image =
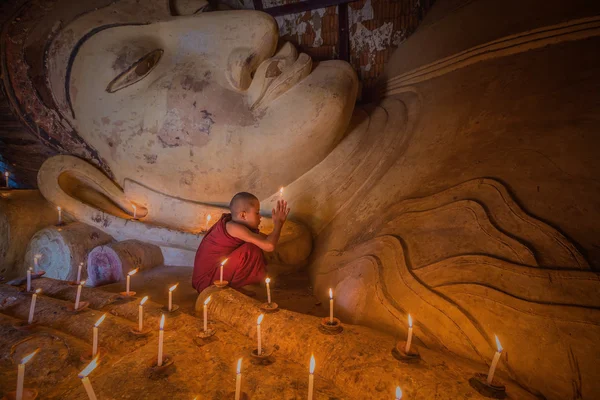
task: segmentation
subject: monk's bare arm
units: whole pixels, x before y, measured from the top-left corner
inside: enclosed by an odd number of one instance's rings
[[[247,242],[254,244],[266,252],[270,252],[274,251],[280,235],[282,224],[276,224],[272,233],[268,235],[253,232],[243,225],[232,221],[229,221],[226,226],[227,232],[232,236]]]

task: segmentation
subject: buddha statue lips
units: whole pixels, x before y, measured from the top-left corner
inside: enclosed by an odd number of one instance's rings
[[[85,142],[97,151],[114,175],[115,182],[123,186],[126,179],[133,180],[154,191],[189,200],[207,202],[225,202],[237,191],[251,191],[261,198],[267,197],[280,187],[294,181],[324,159],[344,135],[352,113],[357,91],[357,78],[350,65],[342,61],[322,62],[313,67],[312,59],[289,43],[278,46],[278,30],[274,19],[266,14],[254,11],[223,11],[167,19],[147,24],[108,24],[88,30],[80,28],[84,21],[74,21],[82,35],[68,46],[58,38],[53,41],[49,55],[49,82],[59,108]],[[61,67],[61,58],[70,60]]]

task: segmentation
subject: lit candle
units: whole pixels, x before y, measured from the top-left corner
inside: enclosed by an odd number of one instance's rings
[[[82,381],[82,383],[88,396],[89,400],[97,400],[97,398],[89,380],[88,375],[96,368],[98,361],[98,355],[85,367],[85,369],[78,374],[79,377]]]
[[[142,332],[143,328],[143,306],[148,299],[148,296],[145,296],[141,301],[139,304],[139,311],[138,324],[138,328],[139,332]]]
[[[210,296],[205,300],[204,305],[203,311],[204,313],[204,322],[203,324],[204,332],[207,332],[208,328],[207,327],[207,306],[211,299],[211,296]]]
[[[208,230],[210,221],[211,220],[211,216],[209,213],[206,218],[206,223],[205,227],[207,231]]]
[[[26,287],[28,293],[29,292],[31,291],[31,273],[32,269],[30,267],[27,271],[27,283]]]
[[[236,383],[235,400],[240,400],[241,390],[241,369],[242,359],[241,357],[238,361],[237,366]]]
[[[138,272],[139,268],[137,268],[129,272],[126,278],[126,293],[129,294],[130,292],[130,280],[131,276]]]
[[[396,388],[396,400],[401,400],[402,396],[402,392],[400,387],[398,385]]]
[[[308,396],[308,400],[313,400],[314,378],[315,362],[314,355],[311,355],[309,371],[309,375]]]
[[[332,324],[334,323],[333,310],[333,293],[331,288],[329,289],[330,303],[330,324]]]
[[[177,288],[178,284],[178,283],[169,288],[168,308],[168,311],[171,311],[172,309],[172,297],[173,291]]]
[[[36,254],[34,257],[34,273],[38,271],[39,269],[39,260],[41,257],[41,255],[40,254]]]
[[[258,350],[257,354],[260,356],[262,353],[261,336],[261,332],[260,325],[264,317],[264,314],[260,314],[257,320],[257,336],[258,346]]]
[[[36,350],[22,359],[18,366],[18,376],[17,380],[16,399],[18,400],[22,400],[23,396],[23,390],[25,370],[25,364],[30,361],[33,357],[40,349],[36,349]]]
[[[488,373],[487,379],[487,383],[490,385],[492,384],[493,378],[497,364],[498,364],[503,349],[497,336],[495,334],[495,338],[497,346],[497,351],[494,356],[493,360]]]
[[[5,187],[8,188],[9,188],[9,172],[7,171],[4,173],[5,177]]]
[[[283,199],[284,188],[282,186],[279,190],[279,198],[282,199]]]
[[[271,300],[270,283],[270,278],[266,278],[266,285],[267,291],[268,303],[269,305],[271,304]]]
[[[163,358],[163,350],[164,330],[165,316],[163,313],[160,321],[159,336],[158,358],[157,364],[158,366],[162,366]]]
[[[29,314],[28,320],[28,324],[32,324],[34,316],[36,302],[37,296],[40,292],[41,294],[41,288],[38,288],[35,292],[32,297]]]
[[[221,263],[220,268],[220,281],[222,284],[223,280],[223,269],[224,265],[227,261],[229,259],[226,259]]]
[[[409,326],[408,331],[408,335],[405,348],[405,353],[409,353],[410,348],[412,340],[413,330],[413,323],[410,313],[408,316],[408,324]]]
[[[81,281],[79,285],[78,286],[75,303],[75,309],[76,311],[79,307],[80,298],[82,289],[82,287],[85,283],[85,281]]]
[[[58,224],[60,225],[62,222],[62,210],[60,206],[57,207],[58,213]]]
[[[106,313],[100,317],[95,324],[93,328],[93,342],[92,357],[95,357],[97,353],[98,349],[98,328],[101,323],[102,323],[106,316]]]
[[[81,262],[78,267],[77,280],[75,281],[79,282],[81,279],[81,274],[83,263],[84,262]]]
[[[133,212],[133,219],[136,219],[137,217],[137,209],[136,205],[132,204]]]

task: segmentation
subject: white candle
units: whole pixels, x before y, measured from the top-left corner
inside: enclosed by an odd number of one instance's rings
[[[497,349],[498,349],[494,356],[493,360],[488,373],[487,379],[487,383],[490,385],[492,384],[493,378],[497,364],[498,364],[503,349],[497,336],[495,334],[496,345],[497,343]]]
[[[60,225],[62,222],[62,210],[60,206],[57,207],[58,213],[58,224]]]
[[[405,348],[405,353],[409,353],[410,348],[412,340],[413,330],[413,324],[412,319],[410,313],[408,316],[408,322],[409,326],[408,331],[408,335]]]
[[[130,292],[130,280],[131,276],[138,272],[139,268],[137,268],[129,272],[126,278],[126,293],[129,294]]]
[[[81,279],[81,274],[83,263],[84,262],[81,262],[78,267],[77,280],[75,281],[79,282]]]
[[[5,187],[8,188],[9,188],[9,172],[7,171],[4,173],[5,177]]]
[[[330,324],[332,324],[334,323],[333,310],[333,293],[331,288],[329,289],[330,303]]]
[[[260,314],[257,320],[257,333],[258,349],[257,354],[260,356],[262,353],[261,336],[261,332],[260,325],[264,317],[264,314]]]
[[[97,353],[98,349],[98,328],[101,323],[102,323],[106,316],[106,312],[103,316],[98,319],[93,328],[93,342],[92,357],[95,357]]]
[[[204,319],[203,324],[204,332],[207,332],[208,328],[207,327],[207,320],[208,322],[207,315],[207,306],[211,299],[211,296],[210,296],[205,300],[204,305],[203,311],[204,313]]]
[[[148,300],[148,296],[145,296],[141,301],[139,305],[139,311],[138,324],[138,328],[139,332],[142,332],[143,328],[143,307],[144,303]]]
[[[137,217],[137,209],[136,205],[132,204],[133,212],[133,219],[136,219]]]
[[[396,388],[396,400],[401,400],[402,396],[402,392],[400,387],[398,385]]]
[[[85,283],[85,281],[81,281],[79,285],[78,286],[75,303],[75,309],[76,311],[79,307],[80,298],[81,294],[82,287]]]
[[[30,308],[28,320],[28,324],[32,324],[34,316],[37,294],[41,293],[41,288],[38,288],[32,297]]]
[[[221,263],[220,268],[220,281],[222,284],[223,280],[223,269],[224,265],[227,261],[229,259],[226,259]]]
[[[81,380],[85,390],[88,396],[89,400],[97,400],[97,398],[94,391],[90,381],[89,380],[88,375],[96,368],[98,360],[98,356],[96,356],[86,367],[83,371],[81,371],[78,375]]]
[[[18,376],[17,380],[16,399],[18,400],[22,400],[23,396],[24,375],[25,373],[25,364],[40,350],[36,348],[36,350],[22,359],[18,366]]]
[[[28,293],[29,292],[31,291],[31,269],[30,267],[27,271],[27,283],[26,287]]]
[[[169,288],[168,308],[168,311],[171,311],[172,309],[172,303],[173,291],[177,288],[178,284],[178,283]]]
[[[157,364],[158,366],[162,366],[163,358],[163,348],[164,330],[165,316],[163,313],[160,321],[159,336],[158,358]]]
[[[211,219],[211,215],[209,213],[206,218],[206,223],[205,227],[208,232],[209,224]]]
[[[312,400],[313,398],[314,382],[314,378],[315,362],[314,355],[311,355],[309,371],[309,375],[308,396],[308,400]]]
[[[34,257],[34,273],[38,271],[39,269],[39,260],[41,257],[41,255],[37,254]]]
[[[265,283],[266,281],[267,294],[268,302],[269,306],[271,304],[271,300],[270,283],[270,278],[266,278]]]
[[[237,366],[236,383],[235,400],[239,400],[241,395],[241,369],[242,359],[241,357],[238,361]]]

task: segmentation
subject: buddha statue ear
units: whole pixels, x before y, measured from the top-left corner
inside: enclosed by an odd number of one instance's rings
[[[170,12],[172,16],[187,16],[191,15],[198,14],[205,11],[209,11],[210,6],[207,0],[169,0],[169,6]]]

